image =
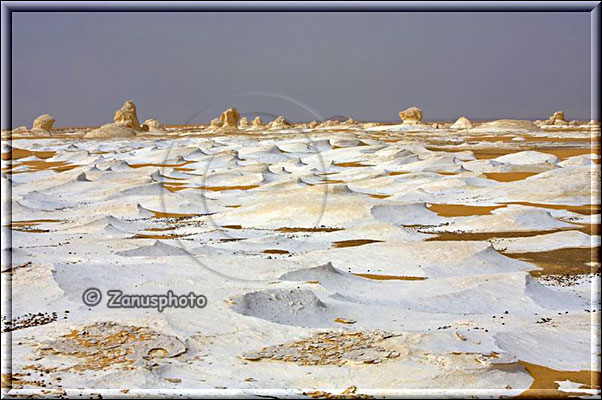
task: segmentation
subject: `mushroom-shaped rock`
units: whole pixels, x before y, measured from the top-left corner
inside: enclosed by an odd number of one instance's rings
[[[155,132],[165,132],[166,130],[162,124],[158,121],[155,119],[146,119],[142,125],[142,129],[146,131]]]
[[[278,116],[278,117],[269,124],[268,123],[268,128],[271,129],[284,129],[292,127],[292,124],[287,121],[283,116]]]
[[[114,116],[114,123],[120,125],[124,126],[131,129],[135,131],[141,131],[142,129],[138,120],[136,107],[132,100],[127,100],[120,109],[116,110]]]
[[[461,116],[455,123],[450,126],[450,129],[472,129],[473,125],[470,120],[463,116]]]
[[[227,129],[238,129],[238,123],[240,115],[236,108],[230,108],[221,114],[220,119],[222,123],[222,128]]]
[[[34,120],[33,125],[32,131],[35,130],[39,130],[48,131],[52,130],[52,126],[55,121],[53,117],[48,114],[44,114],[39,116]]]
[[[246,128],[249,127],[249,123],[247,117],[242,117],[240,120],[240,124],[238,125],[242,128]]]
[[[399,116],[403,123],[404,124],[409,124],[411,125],[418,124],[422,121],[423,115],[423,111],[419,108],[414,106],[400,112]]]

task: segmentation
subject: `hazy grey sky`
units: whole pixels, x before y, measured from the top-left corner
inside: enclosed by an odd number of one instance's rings
[[[257,111],[283,115],[293,121],[315,119],[308,107],[324,117],[339,113],[362,120],[396,120],[399,110],[415,105],[424,109],[426,119],[454,119],[463,114],[472,119],[517,118],[542,119],[562,108],[569,119],[590,119],[590,13],[393,13],[327,13],[277,12],[117,13],[15,12],[12,19],[13,126],[29,125],[38,114],[49,113],[57,119],[56,126],[95,125],[111,122],[114,110],[130,97],[137,104],[139,119],[154,118],[166,123],[176,123],[209,121],[231,105],[243,112]]]

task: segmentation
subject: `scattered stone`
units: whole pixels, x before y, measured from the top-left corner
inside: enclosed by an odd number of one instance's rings
[[[302,395],[314,398],[335,399],[370,399],[375,398],[371,395],[361,394],[357,393],[357,386],[350,386],[343,391],[339,394],[334,394],[329,392],[323,391],[319,391],[303,392]]]
[[[337,318],[336,317],[335,322],[343,324],[355,324],[357,321],[350,319],[341,318]]]
[[[49,341],[42,343],[39,350],[42,356],[52,357],[63,356],[75,358],[76,362],[70,369],[76,371],[102,370],[118,366],[128,369],[143,365],[155,363],[153,359],[174,357],[186,352],[185,344],[175,337],[162,334],[149,328],[124,325],[112,322],[98,322],[72,331],[56,340]]]
[[[17,317],[13,317],[10,321],[4,316],[2,316],[2,333],[33,327],[49,324],[58,320],[58,316],[56,312],[48,313],[39,312],[34,314],[32,313],[28,313],[24,315]]]
[[[260,351],[251,351],[243,354],[242,358],[249,361],[258,361],[265,359],[278,361],[293,362],[299,365],[341,365],[350,362],[373,364],[399,357],[399,352],[383,347],[384,342],[395,335],[377,331],[369,332],[323,332],[315,334],[306,339],[262,348]]]

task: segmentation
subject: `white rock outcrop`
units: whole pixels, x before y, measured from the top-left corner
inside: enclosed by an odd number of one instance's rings
[[[234,130],[238,129],[238,125],[240,114],[236,108],[230,108],[223,112],[220,117],[221,125],[221,129]]]
[[[407,124],[411,125],[420,124],[423,118],[423,112],[420,108],[413,106],[399,113],[399,116],[403,124]]]
[[[450,126],[450,129],[458,129],[456,130],[465,129],[471,129],[474,127],[470,120],[467,118],[461,115],[455,123]]]
[[[126,101],[120,109],[116,110],[113,119],[115,124],[121,125],[131,129],[135,131],[142,131],[137,115],[137,111],[136,107],[131,99]]]
[[[91,131],[84,134],[83,138],[96,138],[100,139],[111,138],[130,138],[136,136],[136,131],[123,124],[111,123],[104,125],[97,129]]]
[[[52,130],[52,126],[55,121],[53,117],[48,114],[44,114],[39,116],[34,120],[32,130],[39,129],[46,131],[48,131]]]
[[[278,116],[278,117],[267,125],[268,129],[287,129],[292,127],[293,125],[289,122],[282,116]]]
[[[563,111],[556,111],[550,118],[542,123],[544,125],[557,125],[564,126],[562,125],[567,125],[570,123],[565,119],[565,115]]]
[[[541,129],[532,122],[527,120],[502,119],[500,120],[490,121],[477,126],[470,131],[472,132],[526,132],[541,131]]]
[[[166,132],[165,128],[160,122],[155,119],[146,119],[142,125],[142,130],[152,132]]]
[[[12,130],[12,134],[25,134],[29,132],[29,131],[26,126],[19,126]]]

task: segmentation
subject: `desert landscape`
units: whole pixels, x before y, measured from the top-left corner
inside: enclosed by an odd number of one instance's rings
[[[2,345],[13,361],[3,361],[2,389],[14,396],[172,396],[219,395],[336,398],[472,395],[483,397],[599,397],[600,393],[600,122],[571,120],[561,110],[537,121],[508,119],[478,121],[462,116],[455,121],[428,121],[428,111],[406,104],[394,123],[358,121],[350,117],[292,123],[282,115],[270,121],[230,108],[207,124],[164,125],[154,118],[140,122],[134,101],[129,100],[101,126],[81,128],[55,127],[55,119],[47,113],[36,118],[31,126],[2,131],[3,218],[2,285],[10,290],[11,307],[2,316]],[[110,289],[133,295],[198,293],[208,300],[202,308],[107,308],[105,295]],[[104,297],[99,305],[88,306],[82,298],[88,288],[97,288]]]

